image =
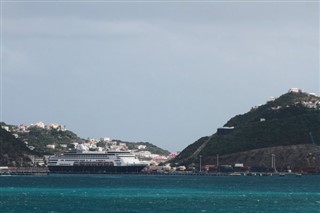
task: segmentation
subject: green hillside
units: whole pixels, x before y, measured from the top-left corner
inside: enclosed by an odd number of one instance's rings
[[[118,140],[113,140],[116,141],[119,143],[125,143],[130,150],[139,149],[137,148],[141,145],[143,145],[147,147],[143,150],[146,151],[148,151],[152,153],[152,154],[165,155],[165,156],[170,154],[171,153],[167,150],[165,150],[151,143],[147,142],[130,142]]]
[[[74,148],[74,143],[82,143],[87,140],[79,138],[76,134],[71,131],[59,128],[42,128],[35,125],[28,126],[27,130],[26,128],[21,129],[19,126],[13,125],[9,125],[4,123],[0,123],[0,125],[9,130],[11,132],[8,132],[1,128],[1,147],[4,158],[0,158],[5,165],[8,160],[3,160],[10,156],[11,161],[18,161],[23,156],[27,154],[35,154],[40,156],[47,155],[52,155],[58,153],[62,153],[66,151]],[[167,155],[170,153],[168,151],[160,148],[148,142],[132,142],[117,140],[113,141],[120,143],[125,143],[130,150],[138,149],[138,145],[144,145],[147,147],[142,151],[150,151],[152,154]],[[100,147],[105,147],[105,142],[101,141],[96,144]],[[48,148],[47,145],[54,146],[54,148]]]
[[[24,166],[29,165],[30,161],[28,155],[36,155],[37,153],[32,151],[28,149],[24,143],[20,140],[17,139],[10,133],[0,127],[0,166]]]
[[[72,142],[73,143],[78,142],[80,139],[76,134],[68,130],[64,131],[59,130],[55,129],[45,129],[34,126],[29,128],[29,132],[19,133],[19,138],[23,141],[27,141],[29,146],[34,146],[36,151],[37,151],[42,154],[54,154],[54,152],[62,152],[66,150],[66,149],[65,145],[70,148]],[[55,150],[54,150],[47,148],[47,145],[55,145]]]
[[[316,96],[305,93],[295,93],[291,92],[283,95],[275,100],[267,102],[266,104],[256,108],[251,109],[249,112],[242,115],[238,115],[229,120],[224,126],[227,127],[235,127],[226,134],[218,134],[218,132],[209,137],[202,138],[186,148],[174,161],[186,164],[198,161],[200,155],[202,155],[204,161],[211,159],[218,154],[221,156],[250,150],[271,147],[296,145],[299,144],[311,144],[311,139],[309,133],[311,132],[315,140],[319,145],[320,139],[320,98]]]

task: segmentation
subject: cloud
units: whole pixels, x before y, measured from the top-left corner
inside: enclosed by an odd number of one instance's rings
[[[99,137],[107,135],[121,139],[147,139],[158,145],[179,150],[205,134],[210,134],[220,125],[236,113],[243,113],[255,104],[265,101],[266,97],[279,95],[289,88],[297,85],[307,91],[316,91],[319,87],[318,75],[319,67],[318,58],[319,54],[318,9],[314,9],[314,4],[294,3],[168,3],[107,3],[103,4],[79,3],[26,3],[12,4],[6,2],[3,17],[3,59],[4,105],[6,122],[12,123],[42,120],[63,122],[83,137]],[[20,109],[22,101],[25,113],[16,114]]]
[[[122,22],[110,21],[96,21],[84,19],[52,18],[44,18],[40,19],[36,18],[28,18],[23,20],[9,20],[4,22],[4,35],[6,35],[21,39],[26,38],[68,38],[72,39],[77,38],[87,38],[91,39],[98,38],[109,37],[134,36],[138,35],[144,32],[146,28],[150,28],[142,23],[131,21]]]

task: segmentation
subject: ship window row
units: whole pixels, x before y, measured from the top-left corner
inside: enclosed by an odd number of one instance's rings
[[[59,161],[87,161],[85,160],[77,159],[76,159],[62,159]],[[90,160],[101,161],[101,162],[106,160],[108,159],[87,159],[88,162],[88,160]],[[58,162],[56,161],[49,161],[52,162]]]
[[[101,158],[109,158],[109,156],[107,155],[97,155],[99,156],[95,155],[79,155],[77,156],[64,156],[64,158],[74,158],[72,159],[77,158],[96,158],[94,159]]]

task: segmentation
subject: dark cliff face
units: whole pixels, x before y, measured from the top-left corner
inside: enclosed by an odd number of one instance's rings
[[[182,151],[180,155],[172,162],[176,163],[185,164],[195,163],[199,161],[199,156],[202,156],[203,163],[210,164],[214,164],[216,160],[216,156],[218,153],[222,161],[227,164],[242,163],[262,165],[267,164],[270,159],[269,151],[274,152],[276,151],[283,165],[287,164],[303,166],[307,166],[311,163],[306,160],[305,154],[317,152],[316,150],[309,147],[312,143],[310,133],[312,133],[315,143],[320,144],[320,98],[316,96],[305,93],[287,93],[272,101],[267,102],[266,104],[259,107],[253,108],[247,113],[233,117],[223,126],[228,127],[235,127],[226,131],[219,131],[210,137],[202,138]],[[260,149],[259,155],[248,151]],[[296,144],[305,147],[300,149],[295,149]],[[290,152],[293,157],[289,157],[285,154]],[[282,149],[275,149],[275,147],[287,147]]]

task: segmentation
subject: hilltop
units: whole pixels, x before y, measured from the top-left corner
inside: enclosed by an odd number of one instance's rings
[[[217,132],[210,136],[203,137],[186,148],[174,159],[173,163],[188,165],[192,163],[199,163],[200,154],[204,164],[215,164],[217,159],[217,155],[219,155],[221,163],[228,164],[243,163],[249,166],[270,166],[271,158],[271,153],[276,154],[280,166],[314,166],[314,160],[316,156],[317,148],[312,145],[311,137],[313,136],[315,143],[319,144],[320,138],[320,97],[313,94],[304,93],[300,90],[290,90],[289,92],[258,107],[254,107],[247,113],[233,117],[222,127],[217,130]]]
[[[76,134],[71,131],[66,130],[64,126],[57,124],[44,125],[41,121],[33,125],[9,125],[2,122],[2,127],[12,134],[15,138],[23,142],[28,149],[36,152],[42,155],[50,155],[56,153],[60,153],[65,151],[69,148],[72,147],[72,143],[80,142],[82,140]]]

